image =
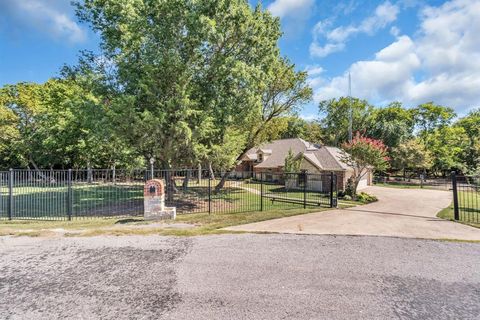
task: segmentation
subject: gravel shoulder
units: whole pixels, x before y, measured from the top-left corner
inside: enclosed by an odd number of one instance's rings
[[[0,314],[6,319],[272,319],[480,319],[480,244],[380,237],[328,236],[257,234],[242,234],[181,238],[177,237],[147,236],[71,238],[0,237]]]

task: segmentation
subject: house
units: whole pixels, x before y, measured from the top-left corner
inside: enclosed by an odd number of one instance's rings
[[[339,148],[319,145],[311,143],[299,138],[275,140],[250,149],[241,159],[236,169],[237,176],[245,177],[250,176],[257,176],[262,173],[264,179],[272,181],[288,180],[283,177],[285,161],[290,151],[295,155],[295,159],[301,159],[300,166],[300,171],[305,171],[310,174],[316,174],[334,172],[337,176],[337,186],[338,190],[344,190],[348,180],[353,175],[353,168],[348,165],[342,160],[344,154]],[[372,184],[372,173],[370,169],[362,179],[358,188],[361,189]],[[314,182],[315,176],[311,175],[311,181],[308,185],[309,189],[313,189],[322,190],[322,183],[319,177],[318,182]],[[285,181],[286,185],[296,184],[291,181]]]

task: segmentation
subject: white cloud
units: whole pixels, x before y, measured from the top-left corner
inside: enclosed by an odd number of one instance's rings
[[[354,35],[362,33],[371,35],[395,21],[399,12],[399,7],[387,1],[377,6],[373,15],[366,18],[360,24],[356,25],[342,26],[332,29],[328,28],[330,23],[321,21],[315,25],[312,31],[314,39],[310,46],[310,54],[314,57],[324,57],[334,52],[337,52],[343,50],[347,41]],[[323,46],[320,42],[325,38],[326,42]]]
[[[307,66],[305,71],[311,76],[315,76],[320,74],[324,72],[324,70],[321,66],[317,65],[313,65],[311,66]]]
[[[297,40],[300,35],[304,32],[308,20],[314,12],[315,0],[274,0],[267,8],[272,14],[281,18],[281,26],[284,33],[284,39],[290,40],[294,39]]]
[[[318,115],[316,114],[303,114],[299,116],[301,117],[300,118],[306,121],[313,121],[317,119],[318,117]]]
[[[314,4],[314,0],[276,0],[270,4],[267,8],[272,14],[281,18],[288,17],[292,17],[298,19],[304,19],[305,15],[309,15],[310,11]]]
[[[57,39],[66,39],[71,42],[75,43],[84,41],[86,38],[86,32],[72,19],[68,13],[71,9],[66,6],[67,1],[57,0],[23,0],[19,1],[11,0],[4,0],[0,5],[0,11],[6,13],[10,21],[19,27],[32,26],[38,30],[44,32]]]
[[[414,39],[405,35],[397,37],[396,41],[375,54],[374,60],[358,61],[350,66],[344,75],[328,79],[320,76],[312,77],[309,82],[315,84],[315,101],[346,95],[348,87],[347,74],[351,71],[353,95],[376,102],[398,100],[413,106],[424,102],[431,101],[456,108],[459,113],[464,113],[469,109],[480,105],[480,42],[478,38],[480,31],[480,0],[452,0],[438,7],[427,7],[421,10],[419,30]]]
[[[345,48],[345,44],[343,43],[328,43],[324,46],[320,46],[317,42],[313,42],[310,46],[309,50],[311,55],[317,57],[323,57],[327,56],[332,53],[336,52],[341,51]]]
[[[335,14],[339,13],[344,15],[348,15],[354,12],[357,7],[358,7],[360,3],[356,0],[350,0],[349,2],[343,1],[339,2],[335,7],[333,11],[334,11]]]
[[[398,37],[400,34],[401,33],[399,28],[395,26],[392,26],[390,29],[390,34],[396,37]]]

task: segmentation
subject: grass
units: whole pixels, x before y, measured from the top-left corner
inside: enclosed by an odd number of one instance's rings
[[[329,210],[318,206],[309,206],[305,210],[297,203],[288,203],[263,199],[263,211],[260,211],[261,205],[260,184],[256,183],[245,184],[239,181],[228,181],[224,189],[217,193],[211,192],[211,206],[212,214],[208,214],[208,186],[191,181],[188,190],[175,195],[174,203],[170,204],[177,207],[177,212],[188,211],[188,214],[177,214],[177,220],[164,223],[184,223],[193,225],[193,228],[183,229],[176,229],[157,224],[153,225],[140,218],[129,219],[107,218],[97,218],[50,221],[43,221],[38,218],[66,219],[66,188],[45,187],[41,188],[21,187],[16,188],[14,196],[15,206],[16,217],[38,217],[37,220],[19,220],[0,222],[0,235],[27,235],[34,236],[59,234],[52,229],[63,229],[64,235],[131,234],[193,235],[224,233],[221,229],[230,226],[255,222],[318,211]],[[123,215],[142,215],[143,185],[139,184],[80,185],[73,188],[73,198],[74,214],[83,213],[92,216],[107,213],[115,215],[115,210],[122,210]],[[273,194],[281,198],[303,199],[303,190],[286,190],[282,185],[264,184],[264,192]],[[307,192],[307,201],[328,203],[328,197],[315,192]],[[353,201],[339,201],[339,207],[347,207],[359,204]],[[6,213],[6,201],[0,202],[0,213]],[[211,184],[212,190],[219,181],[212,181]],[[54,212],[53,216],[47,213]]]
[[[98,184],[74,185],[72,189],[72,216],[114,216],[143,214],[143,184],[134,183],[128,184]],[[39,186],[19,186],[14,188],[14,210],[16,218],[34,218],[65,219],[67,216],[68,190],[66,186],[55,187],[47,184]],[[256,211],[261,209],[260,183],[252,183],[246,184],[239,181],[227,181],[223,190],[217,193],[211,192],[211,210],[215,212],[223,211],[238,212]],[[184,191],[180,185],[178,188],[180,192],[174,195],[173,201],[167,201],[167,205],[176,206],[178,212],[208,212],[208,180],[203,180],[198,185],[195,180],[191,180],[188,189]],[[286,190],[282,185],[264,184],[264,192],[276,195],[282,198],[291,198],[303,200],[303,190]],[[273,201],[264,197],[263,206],[264,210],[271,210],[297,208],[299,204]],[[306,201],[320,203],[328,205],[329,198],[316,192],[307,192]],[[6,216],[8,199],[6,187],[0,190],[0,216]],[[211,185],[213,190],[219,180],[212,180]]]
[[[459,221],[454,220],[454,210],[453,203],[448,207],[440,211],[437,215],[437,217],[458,222],[469,225],[475,227],[480,228],[480,193],[473,191],[469,191],[465,192],[459,192],[458,195],[460,219]]]
[[[210,214],[206,213],[202,213],[178,215],[176,220],[165,221],[165,225],[153,224],[143,220],[143,218],[122,219],[108,218],[96,218],[85,220],[61,221],[6,221],[0,223],[0,235],[27,236],[47,236],[55,234],[55,229],[64,229],[65,236],[85,236],[108,235],[146,235],[151,234],[181,236],[190,236],[227,233],[233,233],[233,232],[221,229],[231,226],[251,223],[308,213],[329,210],[328,208],[315,208],[299,209],[297,205],[297,209],[277,209],[265,211],[261,211],[234,213],[227,212]],[[192,227],[187,229],[181,229],[167,228],[174,223],[182,223],[192,225]],[[349,207],[342,204],[342,208]]]
[[[394,182],[390,182],[392,183],[375,183],[374,186],[383,187],[393,188],[404,189],[432,189],[436,190],[443,189],[447,190],[448,186],[446,185],[442,185],[436,186],[426,185],[422,186],[413,184],[405,184]]]
[[[72,187],[72,209],[73,215],[83,215],[101,210],[113,206],[117,207],[122,207],[126,210],[135,210],[135,206],[139,206],[143,200],[143,189],[142,185],[127,184],[119,184],[115,185],[111,184],[96,184],[94,185],[76,185]],[[63,218],[67,216],[68,191],[66,186],[55,187],[47,186],[20,186],[14,188],[14,205],[16,217],[41,217],[48,216],[52,218]],[[4,187],[0,192],[0,213],[6,212],[7,200],[7,191]]]

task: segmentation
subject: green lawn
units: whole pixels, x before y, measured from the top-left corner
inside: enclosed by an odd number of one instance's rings
[[[226,232],[218,229],[230,226],[307,213],[313,211],[311,210],[296,209],[298,210],[287,210],[240,213],[198,213],[194,214],[178,215],[176,221],[167,221],[167,223],[185,223],[194,225],[194,228],[184,229],[172,229],[160,226],[157,224],[150,224],[141,218],[126,219],[110,218],[94,218],[86,220],[60,221],[5,221],[0,223],[0,235],[31,236],[45,236],[53,233],[53,229],[64,229],[67,235],[91,236],[104,234],[113,235],[148,234],[187,236],[221,233]]]
[[[230,226],[245,224],[314,212],[329,210],[328,208],[309,208],[305,209],[296,207],[295,209],[279,209],[264,211],[242,212],[235,212],[201,213],[178,215],[176,220],[163,221],[167,224],[162,226],[155,222],[148,222],[139,217],[137,218],[95,218],[83,220],[79,219],[68,221],[41,221],[23,220],[6,221],[0,222],[0,236],[8,235],[21,236],[45,236],[54,235],[59,229],[63,229],[65,236],[84,236],[107,235],[143,235],[154,234],[163,235],[186,236],[226,233],[232,233],[221,229]],[[168,225],[182,223],[191,225],[193,227],[186,229],[176,229],[168,228]],[[348,207],[348,206],[342,204],[341,208]]]
[[[110,234],[145,234],[190,235],[221,233],[226,232],[219,229],[229,226],[254,222],[319,211],[329,210],[325,207],[309,206],[305,209],[299,204],[271,201],[267,198],[263,198],[263,207],[264,211],[260,211],[261,206],[260,185],[256,183],[244,184],[238,181],[228,181],[224,189],[217,193],[211,192],[211,214],[208,213],[208,185],[191,182],[187,191],[182,191],[175,195],[177,208],[196,213],[181,214],[181,210],[177,216],[177,220],[166,223],[187,223],[195,226],[190,229],[182,230],[151,226],[140,217],[126,218],[103,218],[75,219],[71,221],[27,221],[17,220],[0,222],[0,235],[27,235],[34,236],[52,233],[51,229],[61,228],[66,230],[67,234],[79,235]],[[74,212],[99,213],[104,208],[114,209],[129,205],[133,208],[143,200],[143,185],[86,185],[73,187],[74,199]],[[53,219],[57,217],[65,218],[66,210],[66,188],[57,188],[49,187],[36,189],[30,188],[19,188],[15,190],[15,200],[16,210],[21,209],[26,216],[32,213],[40,215],[43,210],[57,213],[47,216]],[[277,196],[303,200],[303,191],[284,190],[282,185],[264,185],[264,191]],[[318,200],[318,193],[307,193],[307,200]],[[340,202],[339,207],[343,208],[358,204],[354,202]],[[212,190],[218,181],[212,181]],[[56,201],[46,201],[52,198]]]
[[[73,216],[82,216],[96,213],[113,214],[120,209],[127,214],[133,214],[137,210],[140,214],[141,203],[143,200],[143,192],[142,185],[128,184],[100,184],[96,185],[76,185],[72,187],[72,212]],[[56,187],[36,187],[25,186],[14,188],[14,210],[16,218],[39,218],[47,216],[52,219],[63,219],[67,216],[68,194],[68,190],[66,186]],[[1,190],[0,205],[0,211],[2,216],[6,216],[7,200],[7,190],[5,188]]]
[[[400,182],[390,182],[386,183],[374,183],[374,186],[385,187],[393,188],[406,189],[429,189],[440,190],[438,189],[448,190],[449,186],[445,184],[446,185],[440,185],[436,186],[426,185],[423,186],[414,184],[403,184]]]
[[[100,216],[143,215],[143,184],[139,183],[119,184],[79,184],[72,186],[72,217]],[[46,218],[63,220],[67,218],[68,190],[64,185],[57,187],[49,185],[45,186],[20,186],[14,188],[14,206],[15,218],[36,219]],[[243,181],[227,181],[225,187],[219,193],[213,192],[218,180],[212,180],[210,183],[212,187],[210,208],[211,212],[248,212],[259,211],[262,207],[262,202],[259,183],[243,183]],[[184,191],[180,183],[177,183],[178,192],[173,195],[173,199],[166,198],[166,205],[176,206],[179,213],[200,213],[209,211],[208,180],[202,180],[199,185],[195,180],[190,180],[188,188]],[[275,198],[303,200],[303,190],[286,190],[282,185],[264,184],[264,192]],[[263,210],[292,209],[299,208],[303,204],[284,202],[263,197]],[[307,192],[306,196],[308,207],[319,208],[315,203],[320,203],[324,206],[328,206],[330,197],[314,192]],[[7,189],[3,187],[0,198],[0,217],[6,217],[8,200]],[[343,203],[349,205],[352,203]]]
[[[459,212],[460,218],[459,222],[471,225],[475,227],[480,227],[480,192],[471,191],[469,192],[459,192],[458,196],[459,206]],[[453,201],[452,204],[438,213],[437,216],[441,218],[450,220],[454,220],[454,216]]]

